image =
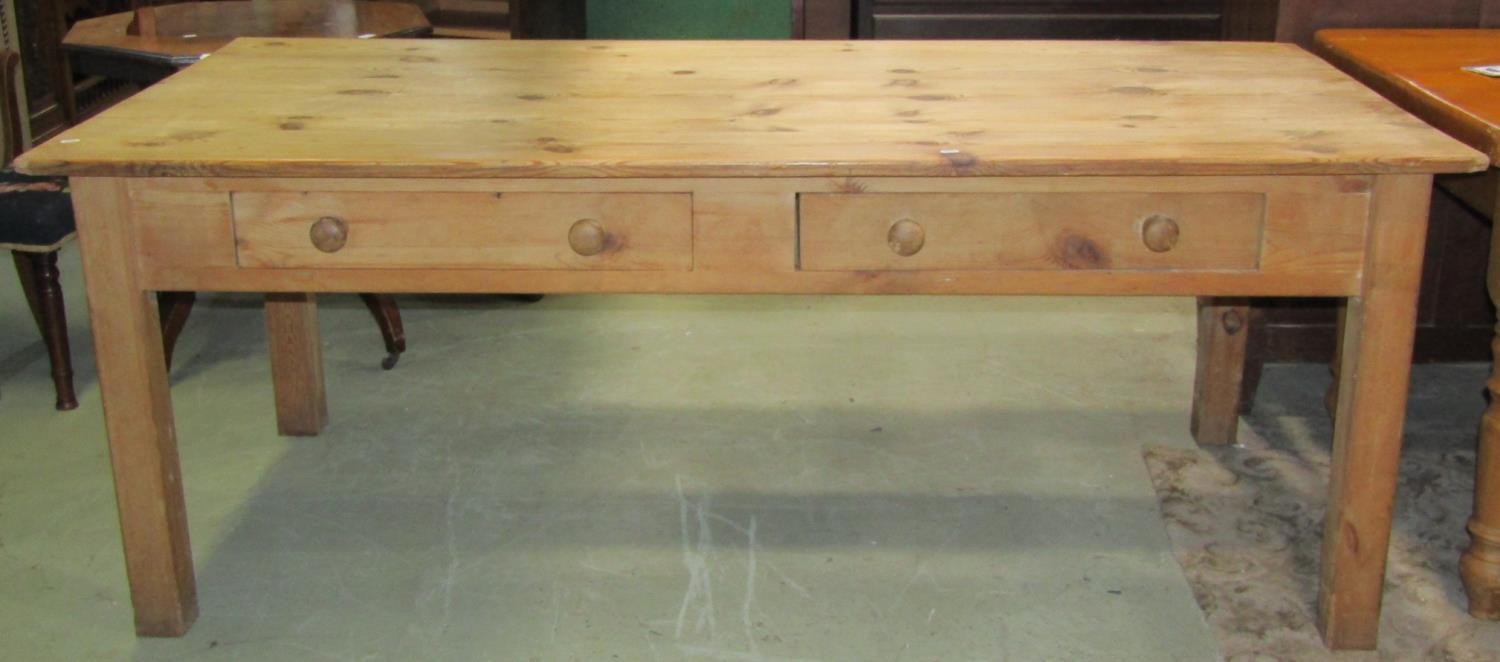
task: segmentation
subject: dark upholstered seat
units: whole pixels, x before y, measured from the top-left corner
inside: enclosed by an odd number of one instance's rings
[[[7,167],[0,171],[0,248],[28,252],[48,252],[57,250],[75,234],[75,228],[71,199],[67,192],[65,179],[20,174]]]

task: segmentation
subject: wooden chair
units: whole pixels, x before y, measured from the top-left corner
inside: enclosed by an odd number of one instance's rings
[[[4,132],[0,162],[5,166],[0,172],[0,249],[11,249],[26,299],[49,354],[56,393],[56,408],[69,411],[77,406],[72,384],[72,374],[64,308],[56,264],[58,250],[76,235],[71,204],[64,179],[21,175],[10,169],[9,164],[21,150],[22,134],[16,79],[20,58],[17,52],[6,50],[0,52],[0,130]]]
[[[0,176],[0,248],[12,251],[24,294],[48,352],[56,395],[56,409],[68,411],[77,407],[64,306],[57,263],[57,252],[75,236],[73,212],[66,179],[22,175],[8,168],[11,161],[22,149],[21,121],[15,81],[20,57],[15,51],[0,50],[0,129],[3,133]],[[381,366],[390,370],[406,347],[399,309],[389,295],[361,294],[363,300],[377,320],[388,352]],[[164,292],[158,294],[165,354],[169,366],[173,349],[196,298],[193,292]]]

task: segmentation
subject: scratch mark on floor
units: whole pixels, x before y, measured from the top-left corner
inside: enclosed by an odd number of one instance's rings
[[[1005,375],[1008,381],[1061,399],[1072,405],[1081,406],[1091,406],[1085,400],[1078,396],[1053,387],[1043,381],[1029,378],[1017,371],[1013,371]]]
[[[696,614],[693,632],[698,633],[708,628],[710,641],[714,638],[716,627],[708,555],[712,545],[712,535],[706,510],[709,506],[709,496],[705,495],[699,504],[690,504],[683,491],[682,479],[679,474],[675,479],[681,526],[683,560],[689,579],[679,610],[676,624],[675,635],[679,639],[683,636],[689,608],[696,608]],[[697,533],[697,550],[693,548],[690,531],[689,509],[696,511]]]
[[[759,653],[758,646],[752,624],[752,614],[754,607],[756,575],[756,530],[757,522],[756,517],[751,515],[746,533],[747,541],[747,570],[745,596],[741,611],[742,621],[750,652],[758,657]]]
[[[662,658],[659,650],[654,641],[651,640],[650,636],[643,633],[643,637],[645,637],[646,642],[651,652],[653,661],[656,662],[661,662]]]
[[[677,649],[690,658],[700,658],[725,662],[819,662],[816,658],[767,657],[756,653],[740,651],[726,650],[713,647],[678,644]]]
[[[598,566],[593,564],[588,561],[581,561],[579,565],[583,568],[592,571],[616,577],[625,578],[630,577],[626,573]]]
[[[322,659],[335,660],[343,659],[339,655],[308,645],[292,641],[283,641],[282,643],[289,647],[317,657]]]
[[[561,614],[560,605],[560,597],[555,580],[551,582],[552,590],[552,610],[553,614],[551,632],[551,643],[556,644],[560,621]]]
[[[887,616],[894,615],[899,608],[903,605],[908,594],[919,578],[923,577],[927,571],[926,560],[918,559],[917,566],[892,603],[886,610]]]
[[[438,633],[446,633],[451,620],[453,593],[459,564],[457,552],[455,523],[456,515],[456,498],[460,488],[457,468],[451,462],[453,452],[450,444],[446,454],[450,459],[450,473],[452,477],[449,481],[450,486],[445,505],[445,550],[447,561],[444,575],[439,584],[442,591],[442,618],[437,629]]]
[[[765,565],[781,579],[790,588],[806,599],[814,599],[813,595],[809,590],[798,583],[776,565],[766,560]],[[749,537],[750,531],[745,527],[718,514],[710,513],[709,518],[722,523]]]

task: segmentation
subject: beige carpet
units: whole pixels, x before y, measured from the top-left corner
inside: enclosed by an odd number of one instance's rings
[[[1247,446],[1203,450],[1150,446],[1144,452],[1175,552],[1228,660],[1500,660],[1500,624],[1471,620],[1457,575],[1457,559],[1467,540],[1462,524],[1469,514],[1475,455],[1469,450],[1408,449],[1403,455],[1378,654],[1331,654],[1323,648],[1314,625],[1320,539],[1329,457],[1327,442],[1270,444],[1252,436]]]

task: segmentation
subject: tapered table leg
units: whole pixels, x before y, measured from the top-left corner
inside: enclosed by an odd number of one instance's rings
[[[1431,178],[1428,176],[1379,176],[1371,192],[1371,212],[1360,295],[1347,300],[1340,357],[1339,384],[1327,513],[1323,534],[1318,623],[1325,642],[1333,649],[1374,649],[1376,642],[1407,393]]]
[[[82,252],[100,386],[136,628],[140,635],[175,636],[185,633],[197,617],[197,603],[180,469],[155,295],[142,289],[135,271],[127,194],[123,180],[74,178],[72,192]]]
[[[1198,300],[1198,354],[1190,428],[1193,438],[1201,445],[1231,444],[1236,441],[1247,347],[1249,306],[1246,299],[1211,298],[1205,297]]]
[[[1500,620],[1500,326],[1497,326],[1497,336],[1492,342],[1492,351],[1496,361],[1487,384],[1490,400],[1480,426],[1473,514],[1467,524],[1471,541],[1460,561],[1461,576],[1468,595],[1470,613],[1479,618]],[[1487,275],[1487,286],[1491,300],[1500,306],[1500,231],[1494,231]],[[1500,218],[1500,196],[1494,196],[1500,171],[1492,169],[1485,177],[1494,205],[1491,215],[1492,222]]]
[[[278,430],[282,435],[312,436],[320,433],[328,419],[315,296],[310,294],[288,293],[266,294],[265,309]]]

